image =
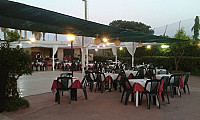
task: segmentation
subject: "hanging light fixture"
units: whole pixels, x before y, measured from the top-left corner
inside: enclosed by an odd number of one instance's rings
[[[142,42],[139,42],[138,45],[140,47],[142,47]]]
[[[151,49],[151,45],[147,45],[146,47],[147,49]]]
[[[103,38],[103,42],[107,43],[108,41],[108,39],[107,38]]]
[[[115,45],[118,46],[119,46],[121,42],[118,38],[116,41],[115,39]]]
[[[101,42],[100,38],[98,37],[97,36],[94,40],[94,44],[97,45],[99,45]]]

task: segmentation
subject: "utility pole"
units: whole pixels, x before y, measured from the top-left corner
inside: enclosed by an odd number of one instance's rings
[[[84,46],[84,36],[82,36],[82,77],[84,77],[85,69],[84,71],[85,65],[85,58],[86,48]],[[85,20],[87,20],[87,0],[81,0],[85,2]],[[88,56],[87,57],[88,59]],[[86,66],[86,68],[87,68],[87,67]]]

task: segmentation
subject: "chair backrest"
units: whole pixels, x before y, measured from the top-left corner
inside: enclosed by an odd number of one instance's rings
[[[64,90],[68,90],[70,86],[71,86],[73,82],[72,77],[58,77],[57,80],[57,88],[58,86],[58,82],[62,83],[61,84],[61,88],[58,89]]]
[[[72,77],[72,73],[62,73],[61,72],[60,77]]]
[[[162,81],[159,80],[147,80],[145,84],[145,85],[144,91],[148,92],[147,91],[151,94],[157,94],[158,92],[158,83]]]
[[[135,78],[139,79],[143,79],[144,77],[144,69],[140,69],[137,73],[135,77]]]
[[[93,72],[87,72],[85,75],[85,80],[86,78],[87,82],[91,82],[95,80],[95,76]]]
[[[103,82],[101,81],[105,80],[105,74],[101,72],[96,72],[96,77],[95,82]]]
[[[187,84],[189,79],[190,72],[185,72],[185,77],[184,84]]]
[[[175,74],[170,76],[169,84],[173,84],[171,85],[176,86],[178,87],[180,82],[179,83],[179,79],[184,75],[182,74]],[[174,82],[170,82],[172,81],[173,78],[174,80]]]
[[[148,68],[146,72],[146,74],[145,74],[148,79],[153,79],[155,75],[156,71],[154,68]]]
[[[169,77],[168,76],[164,76],[161,78],[161,82],[163,78],[164,79],[163,90],[166,91],[167,91],[167,89],[169,82]]]
[[[120,84],[126,92],[128,90],[133,91],[133,89],[128,79],[129,78],[127,78],[123,76],[122,76],[119,83],[120,83]]]

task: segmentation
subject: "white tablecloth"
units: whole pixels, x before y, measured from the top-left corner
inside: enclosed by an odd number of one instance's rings
[[[129,70],[125,70],[126,77],[127,77],[132,73],[135,77],[138,71]]]
[[[168,70],[164,69],[156,69],[156,73],[157,75],[160,71],[162,74],[166,74],[166,71]]]

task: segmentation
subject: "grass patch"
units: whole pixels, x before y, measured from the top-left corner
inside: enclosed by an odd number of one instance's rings
[[[8,100],[7,98],[4,108],[5,111],[13,111],[26,108],[30,106],[30,105],[29,101],[23,98],[9,98]]]

